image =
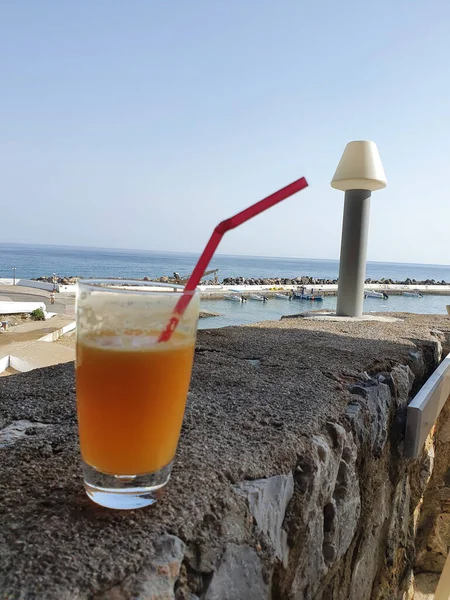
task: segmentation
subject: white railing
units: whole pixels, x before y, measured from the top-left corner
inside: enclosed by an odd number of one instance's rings
[[[19,314],[30,313],[39,308],[46,312],[46,307],[45,303],[41,302],[10,302],[0,301],[0,314],[4,315],[13,314]]]
[[[407,458],[417,458],[420,454],[427,438],[435,424],[442,409],[450,394],[450,353],[433,373],[407,407],[407,417],[404,447],[404,456]]]
[[[38,368],[38,366],[11,355],[6,355],[0,359],[0,373],[2,373],[9,368],[11,368],[19,372],[27,372]]]

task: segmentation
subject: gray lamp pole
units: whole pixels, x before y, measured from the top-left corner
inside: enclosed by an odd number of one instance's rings
[[[15,287],[16,283],[16,267],[14,267],[12,268],[13,272],[13,284]]]
[[[341,316],[358,317],[362,316],[363,309],[366,262],[371,192],[385,187],[387,182],[376,144],[369,141],[355,141],[347,144],[330,186],[345,192],[345,196],[340,259],[338,289],[337,308],[336,315]]]

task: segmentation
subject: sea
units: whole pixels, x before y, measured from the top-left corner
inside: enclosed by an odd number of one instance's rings
[[[195,265],[199,255],[194,253],[158,252],[153,251],[63,246],[0,243],[0,277],[11,277],[15,268],[17,277],[32,278],[43,276],[52,276],[53,272],[60,276],[105,277],[135,278],[171,276],[175,270],[183,276],[189,275]],[[209,269],[219,269],[218,275],[220,280],[226,277],[258,278],[307,276],[332,279],[338,276],[339,261],[303,258],[260,257],[216,254],[210,264]],[[450,265],[433,265],[383,262],[368,262],[366,276],[372,279],[390,278],[394,280],[403,280],[407,278],[419,280],[433,279],[450,282]]]
[[[16,278],[33,278],[55,274],[62,277],[70,276],[136,278],[170,276],[176,271],[182,276],[188,276],[196,264],[199,254],[171,252],[82,247],[0,243],[0,277],[12,277],[15,271]],[[338,278],[339,260],[326,260],[305,258],[259,257],[216,254],[208,269],[219,269],[218,276],[220,281],[227,277],[266,278],[274,277],[291,278],[302,276],[331,279]],[[304,302],[278,300],[274,299],[265,304],[254,302],[240,304],[217,300],[203,301],[204,308],[218,313],[222,316],[201,320],[201,327],[217,327],[255,322],[260,320],[277,319],[283,314],[290,314],[319,307],[317,305],[306,307]],[[434,265],[368,261],[365,276],[372,279],[390,279],[402,281],[408,278],[420,281],[427,279],[450,282],[450,265]],[[364,311],[432,313],[446,314],[446,304],[450,304],[449,296],[427,295],[422,298],[410,298],[399,296],[390,296],[388,300],[366,299]],[[320,308],[335,309],[336,297],[326,297]]]

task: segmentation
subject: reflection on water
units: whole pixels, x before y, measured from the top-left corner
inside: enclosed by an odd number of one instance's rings
[[[288,301],[281,299],[271,298],[265,303],[250,300],[244,304],[220,300],[202,300],[201,307],[206,310],[219,313],[219,317],[200,319],[199,328],[204,329],[251,323],[267,320],[279,320],[282,315],[297,314],[305,311],[322,309],[329,310],[336,310],[337,296],[326,296],[323,302],[314,302],[295,300]],[[446,305],[450,303],[450,296],[438,295],[426,295],[422,298],[414,298],[398,295],[391,295],[388,300],[373,298],[367,298],[364,302],[364,312],[406,312],[422,314],[446,314]]]

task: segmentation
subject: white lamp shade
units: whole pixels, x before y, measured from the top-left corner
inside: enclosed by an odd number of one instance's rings
[[[352,141],[347,144],[337,168],[331,183],[331,187],[344,191],[359,189],[374,191],[386,187],[387,181],[376,144],[371,141]]]

